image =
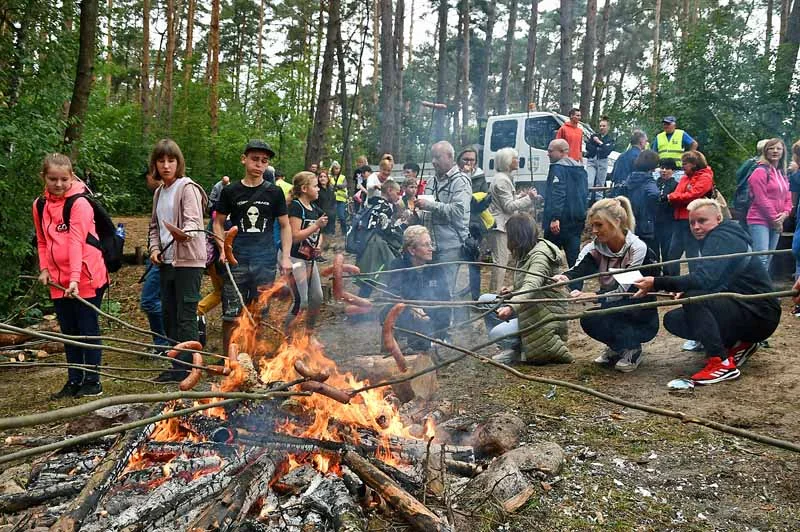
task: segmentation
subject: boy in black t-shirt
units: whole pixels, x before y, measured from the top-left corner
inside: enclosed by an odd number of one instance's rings
[[[222,246],[225,219],[229,216],[232,225],[237,226],[239,232],[233,242],[233,252],[239,264],[230,268],[234,279],[246,305],[257,299],[259,291],[274,283],[277,255],[273,239],[274,221],[277,220],[280,230],[281,250],[280,265],[283,275],[291,271],[290,250],[292,241],[284,193],[278,186],[263,180],[263,174],[275,152],[263,140],[251,140],[245,147],[241,160],[246,173],[242,180],[223,189],[216,209],[219,214],[214,221],[214,231],[218,238],[217,243],[221,250],[221,261],[226,261]],[[226,278],[223,287],[222,299],[223,307],[223,341],[226,355],[235,322],[242,311],[240,300],[230,279]]]

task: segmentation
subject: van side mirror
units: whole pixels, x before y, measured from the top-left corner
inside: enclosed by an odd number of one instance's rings
[[[494,168],[494,159],[490,159],[489,162],[489,169],[493,170]]]
[[[526,160],[525,157],[520,157],[519,160],[519,168],[524,168]]]

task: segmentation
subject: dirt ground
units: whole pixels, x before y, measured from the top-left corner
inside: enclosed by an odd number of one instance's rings
[[[450,400],[459,414],[479,420],[499,411],[513,411],[528,424],[527,442],[554,441],[563,447],[568,458],[560,475],[546,483],[522,509],[507,515],[489,499],[477,507],[455,509],[471,516],[470,531],[499,530],[800,530],[800,455],[675,420],[620,407],[580,393],[522,380],[470,357],[439,372],[441,397]],[[711,419],[773,437],[800,443],[800,408],[797,403],[800,380],[798,321],[790,312],[790,303],[785,300],[781,325],[769,341],[770,347],[757,352],[736,380],[677,394],[666,388],[668,380],[692,374],[704,364],[703,354],[681,352],[682,341],[663,330],[644,349],[646,358],[638,370],[628,375],[596,367],[592,361],[603,349],[583,333],[577,323],[571,323],[569,347],[576,361],[568,365],[518,368],[525,373],[573,382],[629,400]],[[47,368],[0,372],[0,415],[7,416],[66,406],[46,398],[63,383],[63,370]],[[331,357],[337,360],[380,352],[380,328],[376,320],[355,324],[330,307],[324,311],[318,333]],[[140,266],[125,266],[116,276],[110,297],[121,304],[121,318],[146,328],[146,318],[138,308]],[[473,324],[452,332],[452,341],[467,348],[485,340],[483,324]],[[120,218],[128,227],[127,253],[145,242],[146,218]],[[158,386],[105,380],[106,395],[159,390]],[[220,309],[213,310],[208,323],[210,350],[219,349]],[[131,363],[133,356],[107,353],[103,361]],[[146,359],[134,361],[145,368],[159,365]],[[39,428],[30,432],[58,432],[62,427]],[[121,334],[120,330],[101,323],[110,334]],[[494,355],[495,348],[486,348],[481,354]],[[210,291],[210,283],[204,279],[204,291]]]

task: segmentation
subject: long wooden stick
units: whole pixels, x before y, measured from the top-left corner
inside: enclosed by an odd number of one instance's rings
[[[261,393],[233,392],[172,392],[149,394],[131,394],[108,397],[81,404],[40,413],[12,417],[0,418],[0,430],[13,429],[51,423],[79,417],[109,406],[142,403],[152,403],[186,399],[196,400],[216,398],[246,400],[267,400],[277,397],[306,396],[311,393],[303,392],[286,391],[287,386],[299,383],[294,381],[272,390]]]
[[[65,338],[32,330],[24,329],[5,324],[0,324],[0,330],[6,330],[17,333],[24,333],[36,337],[71,345],[78,347],[92,349],[97,349],[141,356],[174,363],[189,368],[194,368],[203,369],[203,366],[199,366],[188,362],[183,361],[178,358],[171,358],[161,355],[112,346],[93,344],[69,340]]]
[[[728,425],[704,418],[645,404],[630,401],[583,386],[565,381],[522,373],[511,367],[495,361],[472,350],[444,342],[440,340],[415,331],[395,327],[396,329],[406,333],[414,334],[419,337],[455,350],[503,370],[521,379],[570,389],[599,398],[606,401],[626,407],[654,414],[678,419],[684,423],[690,423],[704,426],[719,431],[783,449],[800,453],[800,444],[760,434]]]
[[[137,346],[147,348],[153,348],[163,350],[168,350],[172,346],[166,345],[152,344],[124,338],[120,338],[112,336],[69,335],[58,332],[52,331],[47,334],[77,341],[107,341]],[[203,355],[210,356],[222,359],[227,359],[227,356],[217,353],[206,351],[193,351]]]

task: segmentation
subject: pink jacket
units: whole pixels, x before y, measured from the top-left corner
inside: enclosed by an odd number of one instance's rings
[[[176,219],[171,223],[184,231],[204,228],[203,217],[208,201],[207,195],[201,186],[187,177],[176,182],[172,185],[180,188],[176,190],[174,210]],[[174,258],[173,267],[205,267],[207,258],[206,239],[203,232],[190,232],[191,239],[185,242],[175,242],[171,247],[174,251]],[[149,254],[156,250],[162,250],[169,242],[160,242],[159,222],[156,207],[163,184],[154,193],[153,204],[149,229]]]
[[[70,212],[69,229],[64,225],[63,212],[65,198],[86,192],[86,185],[76,180],[63,197],[55,197],[45,192],[46,201],[41,222],[39,218],[35,200],[33,206],[33,217],[37,238],[39,265],[41,270],[47,269],[52,281],[66,288],[73,281],[78,281],[79,295],[84,298],[93,298],[96,294],[96,290],[108,284],[108,273],[100,250],[86,242],[87,234],[97,237],[93,209],[87,200],[80,198],[75,201]],[[50,287],[51,299],[64,298],[63,290]]]
[[[792,213],[792,201],[787,178],[778,169],[771,167],[767,170],[764,166],[758,166],[749,177],[749,189],[752,200],[746,219],[749,225],[761,225],[770,227],[775,218],[782,213]]]

